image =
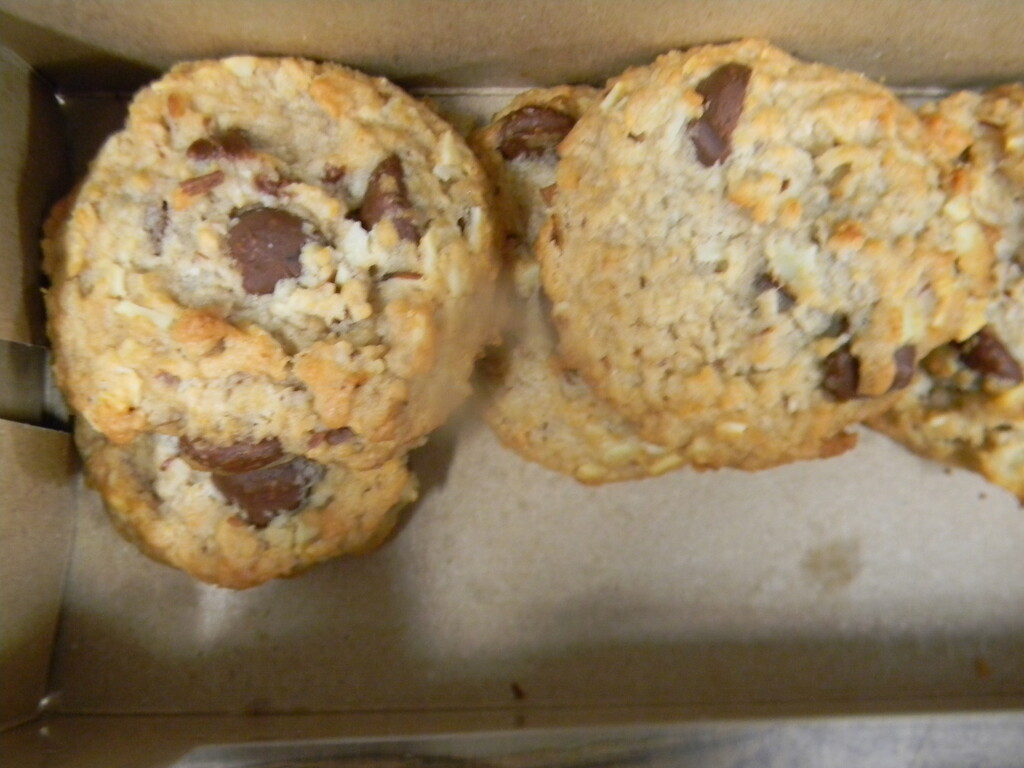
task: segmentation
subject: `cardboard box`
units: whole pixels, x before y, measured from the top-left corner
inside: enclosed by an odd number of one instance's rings
[[[191,754],[183,765],[242,765],[255,755],[210,744],[510,729],[530,736],[376,744],[376,754],[493,755],[535,750],[513,765],[554,764],[596,755],[608,760],[743,759],[745,755],[815,757],[811,744],[834,744],[832,755],[949,755],[1017,759],[1024,748],[1024,514],[1013,497],[976,477],[921,461],[867,431],[860,447],[843,457],[755,474],[681,472],[661,479],[591,490],[522,461],[501,449],[468,408],[413,458],[425,491],[395,539],[370,557],[333,561],[304,576],[239,594],[210,587],[145,559],[113,532],[94,493],[82,488],[68,434],[50,427],[58,408],[48,384],[38,288],[38,230],[45,211],[120,118],[124,95],[178,59],[242,52],[294,54],[335,59],[425,91],[454,113],[484,116],[523,85],[600,80],[673,47],[759,34],[805,57],[857,69],[907,89],[949,87],[1024,78],[1024,4],[986,1],[768,2],[483,1],[177,0],[0,0],[0,546],[0,755],[15,766],[164,766]],[[530,729],[629,723],[676,726],[556,737]],[[324,742],[304,742],[274,759],[313,755],[328,766]],[[587,744],[610,739],[655,751],[588,752]],[[824,714],[845,718],[778,724],[777,718]],[[768,718],[754,722],[701,725],[709,717]],[[883,720],[847,719],[870,712]]]

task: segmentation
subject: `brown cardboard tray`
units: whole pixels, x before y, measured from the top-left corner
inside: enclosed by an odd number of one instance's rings
[[[787,726],[811,739],[858,733],[878,744],[909,744],[931,730],[977,728],[985,744],[1013,745],[1024,723],[1024,514],[1013,497],[970,474],[923,462],[867,430],[855,452],[755,474],[684,472],[645,482],[590,489],[520,460],[499,446],[468,406],[412,459],[425,490],[395,539],[374,555],[332,562],[301,577],[241,593],[211,588],[145,559],[113,533],[94,494],[82,488],[67,434],[38,426],[60,418],[47,381],[38,296],[38,228],[46,209],[120,118],[124,95],[175,60],[245,51],[331,58],[398,79],[458,116],[483,117],[524,85],[601,79],[670,48],[749,35],[767,36],[798,54],[883,77],[907,92],[1024,78],[1023,4],[1000,2],[780,2],[466,1],[103,0],[0,0],[0,257],[6,279],[0,282],[0,631],[0,751],[26,766],[168,765],[194,747],[231,742],[526,729],[515,754],[542,742],[530,728],[690,722],[671,731],[617,733],[626,739],[710,739],[695,718],[761,717],[757,724],[719,725],[733,742],[764,739],[766,717],[872,714],[885,720],[798,721]],[[952,713],[899,719],[895,713]]]

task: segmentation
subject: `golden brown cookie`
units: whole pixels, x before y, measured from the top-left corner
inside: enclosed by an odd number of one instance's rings
[[[495,200],[506,229],[506,265],[511,287],[510,316],[503,346],[490,355],[482,369],[486,399],[484,417],[503,443],[525,458],[589,484],[636,479],[665,472],[680,465],[682,460],[672,452],[642,440],[620,415],[597,397],[574,371],[565,368],[557,352],[557,340],[548,314],[550,307],[540,287],[539,267],[534,254],[535,241],[548,213],[557,163],[557,147],[582,113],[594,103],[600,92],[590,87],[563,86],[529,91],[516,97],[473,137],[473,143],[495,186]]]
[[[921,109],[949,194],[948,213],[964,222],[981,221],[985,239],[996,252],[995,283],[984,326],[969,338],[939,347],[921,361],[917,378],[903,399],[891,410],[869,422],[872,427],[879,429],[923,456],[972,469],[1024,499],[1024,316],[1024,85],[1008,85],[985,93],[961,92]]]
[[[327,439],[341,460],[356,468],[377,467],[420,443],[467,395],[473,362],[494,331],[489,320],[498,263],[486,181],[475,157],[454,129],[394,85],[339,66],[292,59],[236,57],[180,65],[135,96],[125,128],[105,143],[66,214],[55,216],[47,230],[45,267],[54,282],[47,299],[58,381],[74,409],[113,443],[126,444],[151,431],[226,445],[274,439],[291,455],[306,455]]]
[[[399,509],[416,498],[415,479],[407,472],[404,459],[394,459],[373,470],[353,470],[337,462],[281,457],[252,447],[246,454],[235,451],[235,466],[210,472],[195,460],[203,447],[169,435],[145,434],[125,444],[114,444],[80,420],[75,437],[84,461],[86,479],[103,497],[108,512],[117,529],[150,557],[178,568],[203,581],[236,589],[254,587],[271,579],[295,575],[317,563],[339,555],[370,551],[384,541],[394,526]]]
[[[552,300],[564,358],[649,441],[680,452],[694,466],[754,469],[838,453],[855,443],[847,427],[890,406],[909,383],[916,361],[938,344],[974,331],[983,312],[991,253],[974,241],[956,242],[953,253],[933,230],[944,228],[946,198],[917,116],[884,87],[858,75],[795,59],[761,41],[751,40],[669,53],[610,82],[599,104],[587,112],[562,144],[552,214],[538,245],[544,285]]]

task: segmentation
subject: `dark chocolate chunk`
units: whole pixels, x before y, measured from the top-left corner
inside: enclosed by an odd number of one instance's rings
[[[196,140],[187,148],[186,153],[187,157],[194,161],[205,161],[214,158],[219,152],[219,147],[212,141],[206,138],[201,138]]]
[[[251,294],[258,295],[272,293],[278,280],[297,277],[301,274],[300,254],[308,238],[303,229],[304,220],[284,210],[260,207],[242,213],[231,227],[227,239],[228,250],[241,269],[244,289]]]
[[[856,397],[859,383],[859,375],[860,361],[851,353],[849,343],[838,348],[828,355],[823,362],[823,371],[822,388],[838,401],[846,401]]]
[[[512,112],[503,119],[499,132],[499,150],[505,159],[513,159],[519,157],[539,157],[554,150],[575,125],[575,119],[564,113],[548,107],[528,106]]]
[[[404,180],[404,171],[398,155],[391,155],[378,164],[370,176],[362,205],[358,213],[359,221],[368,232],[381,220],[390,219],[401,239],[418,242],[421,235],[414,221],[413,210]]]
[[[689,133],[697,152],[698,159],[704,166],[711,166],[726,159],[731,152],[731,137],[740,119],[747,88],[752,71],[749,67],[736,63],[729,63],[718,68],[698,84],[695,90],[706,99],[703,115],[689,124]]]
[[[284,458],[282,447],[277,438],[266,438],[258,442],[245,441],[227,445],[218,445],[204,439],[190,439],[183,436],[180,440],[180,448],[182,455],[189,464],[198,469],[216,473],[236,474],[248,472],[268,466]]]
[[[212,482],[228,501],[241,508],[247,521],[259,529],[265,527],[280,514],[298,510],[306,501],[313,485],[323,476],[322,466],[303,458],[296,458],[288,462],[239,474],[212,474]]]
[[[690,123],[689,128],[689,135],[695,147],[698,160],[702,165],[709,167],[725,159],[731,153],[731,147],[728,141],[724,139],[707,123],[702,120],[697,120]]]
[[[229,158],[234,159],[241,159],[254,156],[251,143],[244,131],[238,128],[234,128],[229,130],[218,138],[218,142],[224,155]]]
[[[252,145],[245,132],[237,128],[233,128],[214,138],[201,138],[194,141],[186,150],[186,154],[189,159],[199,162],[206,161],[219,157],[224,157],[235,160],[253,157]]]
[[[999,378],[1015,384],[1022,382],[1022,369],[1010,352],[992,329],[987,326],[959,345],[959,356],[964,365],[984,375]]]
[[[912,345],[905,345],[897,349],[894,355],[894,360],[896,371],[890,390],[898,390],[906,388],[912,381],[916,368],[916,348]]]

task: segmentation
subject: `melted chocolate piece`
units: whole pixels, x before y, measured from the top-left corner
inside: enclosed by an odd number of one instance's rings
[[[194,161],[205,161],[216,157],[220,150],[218,146],[212,141],[206,138],[200,138],[195,141],[187,148],[186,153],[187,157]]]
[[[987,326],[959,345],[959,356],[964,365],[986,376],[991,376],[1016,384],[1022,382],[1022,369],[1010,352],[992,329]]]
[[[300,254],[308,238],[303,229],[304,220],[284,210],[261,207],[242,213],[229,231],[227,239],[228,250],[241,269],[244,289],[250,294],[259,295],[272,293],[279,280],[297,277],[301,274]]]
[[[189,464],[197,469],[214,473],[231,474],[244,473],[265,467],[281,460],[285,456],[278,438],[267,438],[258,442],[240,442],[229,445],[217,445],[203,439],[190,439],[183,436],[180,440],[180,448],[182,455]]]
[[[896,370],[893,382],[889,391],[904,389],[912,382],[916,367],[916,348],[912,345],[905,345],[896,350],[894,354],[894,361]]]
[[[186,150],[186,154],[189,159],[199,162],[206,161],[219,157],[224,157],[237,160],[252,157],[253,152],[251,143],[243,130],[237,128],[233,128],[215,138],[201,138],[194,141]]]
[[[218,140],[221,150],[226,157],[233,159],[242,159],[252,157],[254,153],[250,141],[242,129],[233,128],[224,133]]]
[[[401,239],[418,242],[420,238],[420,233],[414,221],[413,210],[404,180],[404,172],[398,155],[390,155],[375,168],[370,177],[362,205],[358,213],[358,220],[368,232],[381,220],[390,219]]]
[[[823,371],[822,388],[838,401],[847,401],[856,397],[859,383],[859,375],[860,361],[851,353],[849,343],[836,349],[826,357],[823,363]]]
[[[697,152],[698,161],[709,167],[726,159],[731,152],[731,137],[740,119],[747,88],[752,71],[749,67],[736,63],[729,63],[718,68],[698,84],[695,90],[705,98],[705,108],[702,116],[689,124],[689,133]]]
[[[511,159],[522,157],[539,157],[556,149],[558,145],[575,125],[576,120],[563,112],[547,107],[528,106],[512,112],[503,119],[499,133],[499,150],[504,158]]]
[[[239,474],[212,475],[212,482],[228,501],[241,508],[247,521],[258,528],[264,528],[280,514],[297,511],[306,501],[313,486],[322,477],[323,471],[321,466],[303,458],[295,458],[288,462]]]

